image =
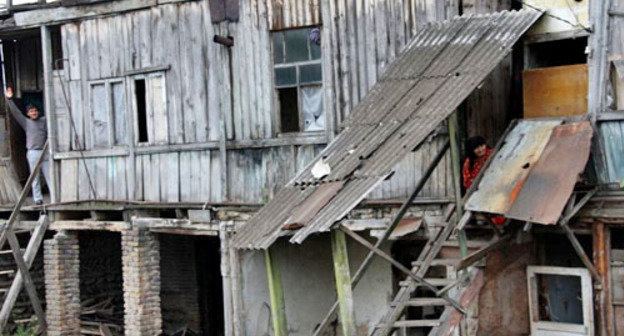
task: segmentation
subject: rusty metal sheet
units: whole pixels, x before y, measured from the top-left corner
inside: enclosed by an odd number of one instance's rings
[[[284,229],[297,229],[309,223],[314,217],[327,203],[331,201],[334,197],[344,186],[344,181],[338,181],[336,182],[326,183],[321,185],[303,202],[294,209],[291,216],[286,221],[284,225]]]
[[[589,156],[593,131],[588,121],[582,122],[574,123],[557,126],[553,131],[552,135],[539,159],[531,170],[510,210],[505,216],[516,219],[544,224],[556,224],[572,192],[579,176],[585,169]]]
[[[402,218],[399,222],[395,229],[392,232],[389,238],[392,240],[402,237],[415,232],[421,227],[422,223],[422,218]]]
[[[563,122],[560,120],[521,120],[506,138],[505,143],[496,154],[491,164],[481,180],[476,191],[471,196],[465,205],[466,209],[477,212],[485,212],[499,214],[507,213],[517,196],[531,168],[538,160],[549,139],[554,128]]]

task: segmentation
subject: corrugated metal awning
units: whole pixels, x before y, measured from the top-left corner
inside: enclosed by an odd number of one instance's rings
[[[396,60],[389,64],[384,74],[355,108],[343,125],[344,129],[310,165],[302,171],[288,184],[235,235],[233,245],[238,248],[267,248],[281,235],[285,222],[299,205],[304,203],[322,184],[340,181],[344,184],[318,211],[310,220],[306,214],[306,224],[291,237],[291,242],[301,243],[310,234],[328,230],[364,199],[366,195],[390,174],[401,159],[425,140],[438,124],[447,118],[459,105],[487,76],[510,51],[517,40],[542,14],[537,11],[529,9],[518,11],[508,11],[485,15],[458,17],[449,21],[432,23],[422,28],[410,42]],[[329,165],[329,173],[315,176],[313,167],[319,166],[319,161],[325,166]]]
[[[543,224],[556,224],[572,192],[579,176],[583,171],[589,158],[591,139],[593,132],[589,122],[583,121],[563,124],[563,120],[522,120],[507,136],[504,144],[496,154],[478,186],[465,205],[466,210],[501,214],[514,219]]]

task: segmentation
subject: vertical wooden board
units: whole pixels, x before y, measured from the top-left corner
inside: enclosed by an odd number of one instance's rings
[[[75,150],[78,149],[84,149],[84,138],[83,115],[87,112],[82,109],[82,84],[80,80],[73,80],[68,83],[68,93],[70,104],[68,111],[68,115],[70,124],[70,130],[71,148]]]
[[[90,110],[92,114],[93,146],[96,147],[105,148],[109,146],[110,128],[108,110],[108,96],[105,84],[95,84],[91,86],[91,96]]]
[[[57,151],[62,152],[69,151],[70,147],[70,125],[69,118],[67,114],[63,114],[61,115],[56,115],[55,120],[56,124],[56,128],[57,137],[56,135],[57,145]]]
[[[251,24],[249,5],[246,1],[241,4],[241,24],[237,32],[240,41],[246,47],[239,50],[237,64],[233,67],[239,69],[238,74],[234,77],[234,81],[240,81],[240,113],[241,133],[238,139],[251,139],[251,129],[255,119],[251,115],[253,107],[251,103],[252,101],[252,95],[256,92],[252,92],[253,84],[253,63],[250,57],[253,57],[252,47],[254,46],[250,40]]]
[[[199,178],[196,183],[199,183],[199,188],[198,199],[195,201],[202,201],[210,199],[211,187],[211,181],[209,173],[211,169],[211,158],[210,151],[200,151],[198,156],[199,162],[198,166],[200,170],[201,174]]]
[[[114,144],[128,144],[130,140],[129,135],[130,122],[129,124],[130,116],[126,103],[126,91],[124,82],[113,82],[111,85],[112,110],[114,133]]]
[[[258,9],[259,13],[259,22],[258,31],[260,35],[259,42],[260,48],[259,59],[261,63],[259,66],[260,76],[258,88],[260,89],[258,94],[259,98],[258,103],[261,108],[258,112],[262,115],[263,125],[261,131],[261,135],[265,138],[270,138],[274,136],[273,123],[273,93],[274,91],[272,71],[273,67],[271,51],[271,38],[267,20],[267,13],[266,2],[260,0]]]
[[[85,34],[87,57],[81,61],[88,67],[88,78],[92,80],[100,78],[99,57],[100,50],[99,49],[97,29],[97,20],[87,20],[82,22],[85,28]]]
[[[377,0],[375,15],[375,39],[376,43],[372,44],[377,47],[376,54],[376,76],[374,81],[371,85],[376,82],[377,78],[381,73],[388,61],[388,55],[387,55],[389,43],[388,44],[387,27],[387,17],[389,13],[389,3],[393,1],[381,1]]]
[[[108,158],[106,157],[94,159],[95,167],[95,174],[92,176],[94,180],[94,185],[97,195],[97,199],[107,199],[108,195],[110,173],[108,163]]]
[[[248,72],[249,78],[249,88],[250,94],[249,113],[251,122],[250,135],[251,139],[257,139],[261,136],[260,130],[263,126],[260,112],[259,95],[261,87],[260,74],[260,55],[270,49],[260,49],[259,43],[262,42],[259,40],[258,21],[258,16],[257,7],[253,3],[248,4],[250,20],[249,29],[246,34],[249,42],[249,49],[248,64],[251,65]]]
[[[120,157],[114,156],[105,157],[106,161],[106,192],[105,199],[114,199],[115,189],[115,183],[118,179],[117,162]]]
[[[137,182],[135,173],[136,169],[135,165],[136,161],[134,155],[130,155],[124,158],[125,166],[126,192],[126,200],[135,200],[135,191]]]
[[[78,186],[78,160],[61,160],[60,163],[60,188],[61,202],[64,202],[77,200]]]
[[[208,137],[208,129],[206,105],[207,94],[206,75],[206,68],[205,59],[203,54],[205,46],[202,45],[206,40],[203,35],[203,30],[196,27],[203,27],[201,7],[198,3],[190,3],[180,7],[180,44],[181,84],[182,104],[184,116],[184,142],[189,143],[206,141]]]
[[[188,186],[189,192],[189,201],[197,201],[202,199],[201,194],[201,188],[202,184],[201,181],[204,175],[210,176],[209,166],[207,171],[205,167],[201,167],[201,161],[200,159],[201,155],[201,151],[193,151],[188,153],[189,163],[189,173],[188,180],[191,181],[190,185]]]
[[[80,93],[75,95],[72,92],[72,105],[74,102],[78,103],[76,110],[76,115],[80,114],[82,118],[82,133],[81,140],[83,140],[83,149],[91,149],[91,127],[87,127],[90,125],[90,103],[89,94],[90,87],[87,80],[78,81],[78,84],[69,87],[73,89],[79,89]],[[88,35],[87,22],[84,22],[79,26],[80,30],[79,34],[80,42],[80,73],[81,79],[89,78],[89,66],[87,62],[89,55],[88,48],[89,50],[87,35]],[[79,127],[76,123],[76,128],[79,129]],[[83,111],[81,113],[77,111]]]
[[[163,154],[161,156],[161,172],[166,172],[165,174],[161,174],[161,200],[168,202],[180,202],[180,194],[179,190],[180,186],[180,178],[179,153],[175,152],[171,153]]]
[[[368,90],[376,81],[377,62],[376,57],[377,48],[381,42],[376,41],[376,16],[375,18],[376,10],[376,0],[366,0],[366,6],[365,4],[366,11],[365,26],[360,29],[365,29],[366,52],[365,56],[366,62],[366,69],[367,78],[360,78],[360,80],[366,83],[362,86],[366,89],[360,92],[360,100],[362,99]]]
[[[110,18],[103,18],[101,19],[97,19],[97,39],[99,54],[98,52],[98,57],[100,70],[100,74],[101,78],[107,78],[112,76],[111,69],[110,59],[115,56],[112,55],[120,52],[120,50],[110,50]]]
[[[146,68],[154,65],[152,61],[152,34],[154,34],[153,29],[154,25],[151,23],[160,20],[160,11],[145,10],[143,11],[139,11],[136,19],[138,26],[134,28],[138,30],[139,36],[135,36],[135,45],[138,41],[139,49],[139,61],[138,68]]]
[[[70,80],[77,80],[81,78],[81,59],[80,44],[79,27],[73,23],[68,23],[61,27],[62,31],[61,35],[63,40],[63,56],[68,59],[64,64],[67,68]]]
[[[191,160],[192,154],[197,152],[185,151],[179,152],[179,179],[180,201],[183,202],[188,202],[192,201],[192,185],[197,183],[193,183],[192,175],[192,171],[196,169],[196,167],[191,165]]]
[[[148,106],[148,131],[151,135],[153,131],[152,143],[162,144],[166,144],[169,142],[168,123],[167,104],[164,102],[172,95],[167,95],[165,85],[166,79],[161,75],[153,75],[148,77],[148,82],[146,83],[148,87],[148,97],[149,101]],[[152,121],[150,126],[150,120]]]
[[[140,201],[145,200],[144,193],[145,174],[144,173],[143,162],[148,155],[139,155],[135,157],[135,184],[134,189],[130,195],[134,195],[134,199]]]
[[[82,200],[86,200],[90,199],[94,197],[91,190],[90,183],[90,175],[93,171],[92,166],[92,159],[87,159],[78,161],[78,199]]]
[[[168,139],[169,143],[182,143],[184,139],[184,130],[182,106],[181,101],[180,66],[179,21],[177,5],[165,5],[152,8],[152,27],[153,31],[152,42],[152,47],[153,61],[155,65],[170,65],[170,69],[166,73],[166,108],[162,111],[166,113],[168,120],[167,124]],[[157,130],[164,127],[165,124],[156,124]]]
[[[147,201],[153,201],[157,202],[160,201],[160,154],[152,154],[144,157],[143,162],[144,186],[144,199]]]
[[[222,106],[220,108],[224,110],[227,139],[235,139],[234,120],[234,114],[235,98],[223,99],[221,102]],[[223,81],[228,84],[222,86],[222,92],[221,97],[230,97],[234,89],[234,84],[229,80],[235,78],[230,66],[221,67]],[[239,24],[234,24],[222,23],[220,26],[220,34],[227,34],[234,37],[239,29]],[[235,64],[232,57],[233,53],[221,47],[220,52],[220,57],[224,65],[227,64]]]
[[[321,28],[322,35],[321,40],[321,47],[322,69],[324,96],[324,107],[326,114],[326,131],[332,137],[341,119],[339,111],[341,110],[340,93],[337,91],[341,88],[339,79],[340,63],[340,57],[338,45],[338,29],[339,27],[338,20],[332,19],[337,15],[336,2],[327,0],[321,0],[320,8],[322,16],[322,20],[325,24]]]
[[[113,195],[112,195],[115,200],[128,200],[128,182],[127,184],[128,172],[127,157],[123,157],[114,157],[115,171],[113,189]]]
[[[346,0],[344,1],[338,1],[338,30],[337,35],[339,39],[337,45],[341,46],[340,61],[340,71],[339,71],[341,82],[341,89],[342,104],[340,110],[342,120],[347,117],[353,102],[351,98],[352,94],[352,89],[355,83],[352,86],[352,80],[353,76],[350,69],[351,62],[349,53],[351,50],[350,46],[347,42],[348,29],[347,18],[349,14],[347,11]]]
[[[221,174],[224,165],[221,161],[218,150],[214,150],[207,153],[211,158],[210,185],[211,191],[210,200],[213,202],[222,202],[230,200],[224,198],[224,186],[222,185]]]
[[[218,67],[223,66],[218,56],[217,48],[220,46],[212,42],[212,38],[215,34],[215,30],[210,18],[209,8],[207,2],[200,2],[200,10],[202,14],[203,46],[203,52],[202,56],[206,68],[202,69],[205,79],[204,89],[206,92],[206,102],[204,107],[206,110],[207,135],[206,140],[211,141],[218,140],[219,128],[219,114],[220,110],[219,103],[219,88],[225,86],[229,86],[229,81],[217,80],[218,76]]]

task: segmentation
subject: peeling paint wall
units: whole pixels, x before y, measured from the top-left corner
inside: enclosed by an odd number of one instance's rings
[[[324,234],[318,237],[309,238],[301,245],[292,245],[280,240],[270,248],[272,255],[279,265],[283,287],[289,335],[295,336],[302,335],[309,336],[329,309],[335,298],[334,281],[329,234]],[[244,309],[244,329],[247,336],[271,335],[271,328],[268,285],[263,251],[241,252],[242,297]],[[354,291],[355,311],[359,334],[364,336],[370,334],[371,328],[379,321],[391,298],[392,290],[392,275],[390,265],[376,258]],[[369,251],[348,240],[349,259],[352,275]],[[335,335],[338,326],[334,324],[330,327],[330,335]],[[384,251],[389,251],[389,245],[384,247]]]

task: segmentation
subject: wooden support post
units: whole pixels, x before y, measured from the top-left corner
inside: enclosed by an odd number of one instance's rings
[[[448,118],[448,123],[449,137],[451,149],[451,156],[453,181],[456,207],[455,211],[456,213],[456,220],[459,221],[463,214],[463,208],[461,192],[461,179],[460,146],[458,141],[459,137],[458,130],[457,111]],[[461,257],[465,257],[468,251],[467,246],[467,240],[464,229],[457,231]]]
[[[270,299],[270,307],[274,333],[274,336],[287,336],[288,334],[283,291],[278,263],[273,259],[268,248],[265,252],[265,259],[269,289]]]
[[[598,328],[598,335],[605,336],[614,336],[614,325],[613,306],[611,300],[611,295],[609,278],[610,262],[610,236],[608,227],[601,222],[597,222],[592,226],[593,232],[593,258],[598,272],[602,278],[602,289],[598,294],[596,300],[596,305]]]
[[[574,249],[587,269],[589,270],[594,280],[599,283],[602,283],[602,278],[596,269],[583,249],[580,243],[576,238],[573,232],[570,228],[565,222],[561,222],[560,224],[571,243]]]
[[[333,230],[331,234],[332,257],[334,265],[334,270],[339,307],[339,320],[342,330],[342,335],[347,336],[356,336],[357,334],[355,323],[355,319],[353,298],[347,248],[345,234],[341,231],[337,230]]]
[[[49,158],[49,170],[50,181],[47,181],[50,191],[51,203],[57,203],[59,194],[57,171],[54,161],[54,155],[57,151],[56,145],[57,131],[54,107],[53,90],[54,84],[52,74],[53,67],[51,36],[50,29],[46,26],[41,26],[40,32],[41,36],[42,59],[44,86],[44,112],[46,116],[46,120],[48,132],[49,146],[48,150]]]

